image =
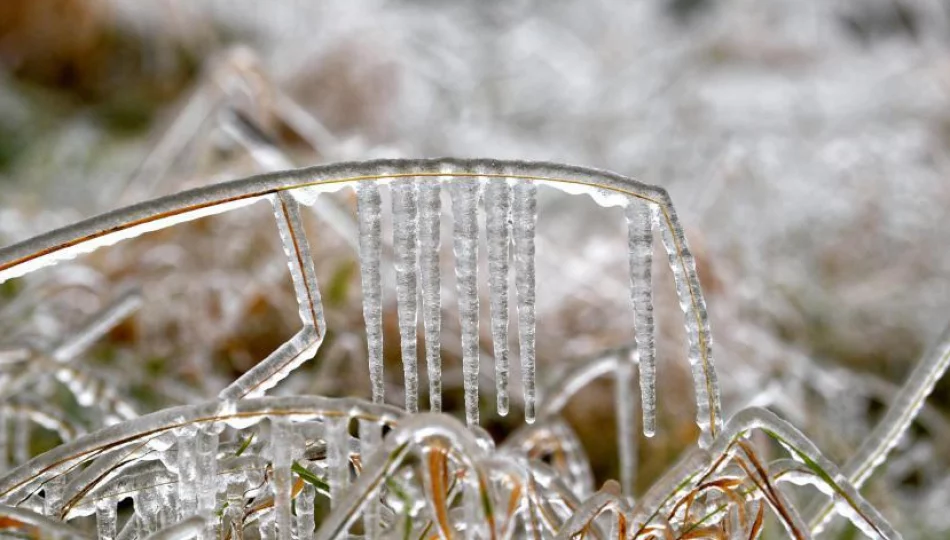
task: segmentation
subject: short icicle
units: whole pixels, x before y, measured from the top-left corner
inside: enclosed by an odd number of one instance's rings
[[[406,410],[411,413],[418,412],[417,325],[417,310],[418,288],[417,284],[418,264],[418,192],[414,178],[401,178],[392,182],[393,234],[393,247],[395,260],[397,307],[404,378],[405,404]]]
[[[532,181],[520,180],[515,183],[513,190],[512,219],[513,226],[515,275],[518,316],[519,341],[525,404],[525,418],[528,423],[532,423],[536,417],[535,348],[536,325],[535,314],[536,292],[535,257],[535,234],[537,219],[537,187]]]
[[[197,502],[198,514],[204,516],[212,515],[216,511],[218,487],[217,465],[218,461],[217,457],[219,440],[219,435],[215,425],[201,427],[198,432],[196,438],[197,482]],[[201,537],[209,539],[216,537],[214,533],[214,525],[218,520],[210,520],[206,523],[207,528]]]
[[[652,285],[653,236],[654,207],[648,202],[632,197],[625,209],[629,235],[628,239],[631,288],[631,299],[634,315],[635,337],[639,359],[639,375],[644,434],[649,437],[655,434],[656,401],[655,378],[655,348]]]
[[[418,194],[419,212],[419,259],[422,296],[422,313],[424,328],[426,361],[429,384],[430,409],[434,412],[440,412],[442,408],[441,357],[441,287],[440,262],[441,240],[441,186],[437,181],[427,178],[420,181]]]
[[[455,223],[453,245],[454,249],[460,319],[466,422],[470,425],[478,424],[479,420],[479,305],[477,283],[478,243],[478,225],[477,212],[480,184],[477,180],[466,177],[459,177],[451,187],[452,204]]]
[[[507,415],[509,407],[508,385],[509,377],[509,349],[508,345],[509,307],[508,281],[509,277],[509,256],[511,209],[511,189],[506,179],[495,179],[488,182],[485,191],[484,202],[486,221],[491,317],[491,328],[495,361],[496,398],[498,413],[503,416]]]
[[[305,484],[303,488],[295,500],[296,506],[297,540],[312,540],[315,529],[315,509],[314,505],[316,490],[311,484]]]
[[[359,232],[359,254],[363,295],[363,311],[366,329],[368,359],[373,403],[384,403],[382,308],[382,292],[380,272],[381,256],[381,200],[378,187],[373,181],[362,181],[357,186]]]
[[[115,500],[110,498],[104,498],[96,501],[96,512],[97,532],[99,540],[114,540],[116,536],[117,522],[117,504]]]
[[[338,505],[349,483],[349,434],[348,430],[349,416],[334,416],[326,419],[326,439],[328,478],[331,508]]]
[[[374,458],[374,454],[382,445],[382,427],[374,421],[361,419],[359,423],[360,457],[364,465],[370,463]],[[379,517],[380,509],[379,496],[377,492],[373,492],[366,503],[363,512],[364,536],[367,540],[376,540],[381,537]]]
[[[184,519],[196,513],[197,509],[197,483],[198,471],[196,430],[192,428],[183,428],[178,435],[176,444],[177,452],[179,507],[179,519]]]
[[[273,478],[274,511],[277,530],[277,539],[282,540],[291,540],[292,536],[291,528],[292,518],[292,458],[293,434],[289,422],[286,418],[276,417],[273,421],[271,444],[270,448],[272,456]]]

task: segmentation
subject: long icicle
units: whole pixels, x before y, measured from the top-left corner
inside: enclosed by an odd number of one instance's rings
[[[455,223],[454,242],[455,265],[457,280],[461,335],[466,422],[471,426],[479,423],[479,305],[477,285],[478,239],[477,208],[480,184],[477,180],[460,176],[452,186],[452,204]]]
[[[404,377],[405,407],[408,412],[413,413],[418,412],[417,322],[417,311],[418,289],[417,285],[418,263],[417,239],[418,227],[418,193],[414,178],[396,179],[392,184],[393,234],[393,246],[395,257],[397,307]]]
[[[382,291],[380,273],[381,247],[381,202],[378,186],[372,181],[362,181],[357,186],[359,232],[360,242],[359,254],[363,295],[363,311],[366,329],[368,359],[373,403],[383,403],[385,395],[384,386],[382,315]]]
[[[536,327],[535,312],[536,288],[535,261],[535,234],[537,218],[537,186],[530,180],[520,180],[515,183],[513,191],[512,218],[515,255],[514,257],[518,315],[519,341],[525,404],[525,418],[528,423],[532,423],[536,417],[535,348]]]
[[[655,434],[656,403],[655,376],[655,343],[652,289],[653,236],[652,229],[654,211],[650,203],[632,198],[625,209],[628,232],[629,258],[631,282],[631,298],[634,315],[635,336],[639,358],[639,376],[643,421],[643,433],[650,438]]]
[[[430,409],[434,412],[440,412],[442,408],[441,357],[441,287],[440,262],[441,240],[441,188],[438,182],[427,178],[420,181],[419,188],[419,256],[423,319],[425,334],[425,348],[429,390]]]
[[[508,344],[509,308],[509,294],[508,290],[511,205],[511,189],[506,179],[488,181],[485,191],[484,205],[486,214],[486,230],[489,268],[489,280],[491,315],[491,328],[495,361],[496,398],[498,413],[502,416],[507,415],[509,408],[508,384],[509,378],[509,348]]]

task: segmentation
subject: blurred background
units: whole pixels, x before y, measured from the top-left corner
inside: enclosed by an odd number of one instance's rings
[[[726,416],[750,404],[769,406],[803,430],[835,461],[842,464],[886,408],[900,382],[950,319],[950,8],[946,0],[721,0],[437,2],[426,0],[307,1],[205,0],[2,0],[0,8],[0,242],[3,246],[110,209],[178,190],[273,169],[378,157],[488,157],[549,160],[612,170],[670,190],[695,255],[710,312]],[[93,349],[89,365],[142,413],[165,405],[208,398],[296,331],[296,307],[270,214],[257,207],[150,235],[2,286],[2,342],[42,344],[56,340],[130,286],[142,287],[146,304]],[[541,379],[633,340],[623,214],[582,197],[542,191],[538,234],[538,349]],[[318,357],[278,391],[368,395],[358,264],[347,238],[314,214],[307,217],[331,333]],[[940,383],[911,439],[865,491],[908,537],[944,538],[949,529],[950,383]],[[659,427],[657,437],[641,440],[639,486],[644,490],[695,437],[684,338],[671,279],[657,253],[656,275],[659,340]],[[613,402],[606,381],[580,394],[567,409],[601,480],[617,476]],[[387,291],[386,336],[392,403],[402,403],[394,293]],[[460,405],[458,327],[447,314],[444,332],[448,402]],[[449,229],[443,231],[445,311],[455,310]],[[499,438],[519,424],[517,409],[505,419],[483,412],[487,427]],[[491,351],[487,299],[482,299],[483,350]],[[337,203],[355,208],[352,194],[340,193]],[[482,371],[491,385],[490,357]]]

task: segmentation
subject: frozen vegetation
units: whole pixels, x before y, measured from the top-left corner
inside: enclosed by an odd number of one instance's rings
[[[666,191],[609,172],[547,163],[445,159],[354,162],[266,174],[187,191],[113,211],[0,250],[0,279],[5,281],[168,226],[178,226],[213,213],[243,211],[257,200],[271,202],[295,294],[302,329],[219,392],[217,401],[167,408],[140,417],[108,393],[109,383],[99,382],[103,397],[89,395],[97,386],[70,372],[56,376],[101,427],[82,437],[57,429],[61,444],[30,459],[30,423],[57,427],[47,420],[67,413],[40,401],[36,411],[2,412],[16,422],[12,453],[19,463],[0,478],[0,496],[10,510],[6,526],[28,534],[84,536],[91,528],[102,538],[242,537],[249,532],[262,538],[421,537],[573,537],[590,534],[630,537],[759,536],[767,509],[793,538],[807,538],[837,512],[869,537],[898,538],[897,530],[857,491],[909,427],[950,360],[950,335],[924,359],[894,400],[886,417],[841,471],[804,435],[772,412],[746,407],[724,425],[705,302],[686,238]],[[597,358],[549,389],[538,422],[535,359],[535,245],[537,184],[592,194],[603,206],[624,206],[629,228],[630,287],[636,331],[634,347],[606,353],[607,363]],[[317,352],[329,332],[300,206],[349,185],[359,193],[360,263],[364,270],[366,328],[379,326],[378,272],[382,265],[379,232],[379,185],[387,185],[393,200],[392,260],[395,267],[401,361],[404,367],[404,408],[353,398],[265,396]],[[434,178],[452,199],[466,426],[446,415],[417,412],[418,188],[423,178]],[[651,272],[639,267],[652,259],[654,229],[663,240],[683,314],[699,436],[699,443],[642,496],[634,496],[632,366],[639,363],[644,432],[654,436],[656,421]],[[477,253],[481,199],[488,192],[487,214],[501,211],[515,233],[487,217],[493,283],[507,278],[496,267],[514,271],[525,424],[514,448],[498,447],[480,427]],[[607,485],[594,493],[589,468],[570,428],[558,418],[557,408],[596,376],[615,374],[622,487]],[[122,296],[50,353],[30,347],[8,353],[17,368],[8,389],[12,394],[50,379],[37,371],[47,353],[53,363],[71,364],[94,342],[142,304],[134,294]],[[808,521],[779,484],[813,485],[832,500]],[[748,436],[755,430],[768,434],[790,457],[778,460]],[[489,286],[496,319],[506,288]],[[380,354],[368,355],[368,373],[382,374]],[[366,332],[367,350],[380,349],[378,329]],[[133,511],[120,522],[118,505],[130,497]],[[325,513],[316,519],[316,496],[328,499]],[[513,241],[515,264],[509,269],[507,243]],[[550,463],[538,459],[538,451],[556,456]]]
[[[941,2],[744,0],[645,2],[514,2],[498,5],[421,2],[288,2],[266,9],[249,0],[202,0],[167,8],[126,0],[109,0],[111,15],[147,36],[166,32],[165,17],[182,22],[182,37],[215,49],[197,37],[224,25],[252,45],[221,48],[150,136],[116,143],[83,114],[5,173],[0,225],[0,357],[0,534],[71,538],[849,538],[940,538],[950,533],[950,427],[943,376],[950,361],[950,252],[942,248],[948,228],[950,16]],[[3,75],[0,108],[6,122],[31,104]]]

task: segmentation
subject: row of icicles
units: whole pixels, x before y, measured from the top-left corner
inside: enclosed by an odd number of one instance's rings
[[[518,339],[523,383],[526,422],[532,423],[536,418],[535,347],[535,231],[538,217],[537,188],[533,180],[454,178],[448,186],[454,219],[453,244],[461,334],[466,421],[470,426],[479,423],[479,296],[477,276],[479,232],[477,211],[481,200],[485,210],[489,292],[497,410],[503,416],[509,410],[509,275],[514,265]],[[413,413],[419,410],[418,395],[417,336],[420,298],[431,411],[441,411],[441,324],[442,310],[440,268],[441,234],[441,181],[433,178],[392,180],[393,258],[406,410]],[[655,433],[655,349],[652,289],[653,229],[657,225],[667,251],[685,317],[690,361],[695,369],[712,370],[703,303],[683,266],[692,264],[681,233],[664,220],[657,204],[631,196],[624,210],[629,229],[630,293],[633,308],[645,435]],[[374,403],[384,402],[381,263],[383,255],[381,232],[382,203],[377,181],[363,181],[358,184],[359,253],[370,379]],[[262,365],[297,366],[306,352],[318,347],[325,330],[319,292],[299,214],[298,201],[285,191],[272,198],[298,298],[303,329],[276,353],[281,362],[264,361]],[[269,386],[274,369],[254,369],[220,394],[224,400],[262,394]],[[718,388],[698,388],[698,422],[708,443],[710,431],[715,431],[715,415],[709,411],[708,394],[718,394]]]

